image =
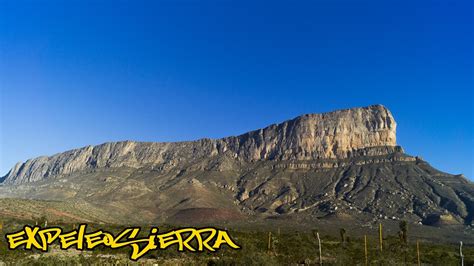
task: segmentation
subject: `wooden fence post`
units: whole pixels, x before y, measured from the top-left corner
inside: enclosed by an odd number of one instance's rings
[[[364,243],[365,259],[365,265],[367,266],[368,264],[368,255],[367,240],[367,235],[364,235]]]
[[[383,240],[382,225],[383,224],[379,223],[379,242],[380,250],[382,253],[383,249]]]
[[[418,239],[416,243],[417,253],[417,258],[418,266],[422,265],[421,264],[420,257],[419,240]]]
[[[322,265],[322,253],[321,242],[319,234],[319,232],[317,232],[317,236],[319,247],[319,264]]]
[[[269,232],[268,235],[268,251],[270,254],[271,250],[271,232]]]

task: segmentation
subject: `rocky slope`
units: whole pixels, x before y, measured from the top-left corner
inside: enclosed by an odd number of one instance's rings
[[[91,211],[86,218],[109,222],[106,217],[113,217],[113,221],[134,222],[167,222],[207,220],[235,221],[253,219],[283,219],[301,217],[308,220],[321,219],[344,221],[350,223],[380,219],[401,220],[440,226],[449,225],[471,225],[474,217],[474,185],[462,176],[446,174],[435,169],[420,158],[407,155],[396,143],[396,123],[390,112],[380,105],[319,114],[304,115],[288,121],[238,136],[214,140],[206,139],[188,142],[166,143],[118,142],[86,147],[47,157],[41,157],[17,164],[3,179],[0,189],[0,198],[21,198],[62,202],[70,207],[61,206],[61,213],[69,208],[75,218],[86,209]]]

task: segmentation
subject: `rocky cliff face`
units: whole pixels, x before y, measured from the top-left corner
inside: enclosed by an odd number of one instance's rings
[[[31,199],[45,210],[55,215],[65,213],[61,219],[89,215],[84,219],[100,222],[141,223],[193,221],[206,218],[211,224],[217,219],[229,221],[252,218],[276,218],[293,222],[295,217],[306,219],[311,223],[316,219],[337,219],[352,224],[356,221],[365,222],[383,219],[398,220],[404,219],[412,222],[436,225],[451,224],[472,225],[474,220],[474,185],[462,176],[440,172],[418,157],[408,156],[396,143],[396,124],[390,112],[383,106],[377,105],[320,114],[304,115],[291,120],[237,136],[213,140],[203,139],[195,141],[171,143],[118,142],[86,147],[46,157],[41,157],[17,164],[6,176],[0,179],[0,198]],[[14,214],[25,206],[4,206],[0,205],[0,216]],[[36,210],[38,218],[45,214],[32,207],[23,213],[26,217]],[[51,207],[51,202],[63,204],[59,211]]]
[[[358,155],[367,148],[386,147],[382,149],[372,149],[371,152],[379,155],[391,153],[396,149],[396,122],[388,109],[380,105],[366,107],[343,110],[322,114],[311,114],[300,116],[291,120],[237,136],[214,140],[206,139],[188,142],[165,143],[123,142],[106,143],[98,146],[90,146],[58,154],[48,157],[40,157],[15,165],[7,175],[0,180],[7,184],[15,184],[38,181],[49,177],[66,175],[87,169],[102,168],[125,167],[138,168],[148,166],[160,165],[166,163],[173,165],[183,160],[191,161],[197,159],[226,154],[238,160],[246,161],[265,160],[288,160],[292,159],[301,160],[328,159],[343,159]]]

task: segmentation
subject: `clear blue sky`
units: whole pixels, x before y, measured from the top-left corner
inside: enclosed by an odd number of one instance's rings
[[[190,140],[205,137],[215,138],[242,133],[303,114],[381,103],[392,111],[398,123],[398,141],[409,154],[422,156],[434,166],[450,173],[463,173],[473,179],[474,137],[473,101],[474,76],[473,1],[340,1],[336,0],[304,1],[131,1],[10,1],[0,0],[0,67],[1,109],[0,175],[4,175],[15,162],[42,155],[47,155],[87,145],[119,140],[164,141]]]

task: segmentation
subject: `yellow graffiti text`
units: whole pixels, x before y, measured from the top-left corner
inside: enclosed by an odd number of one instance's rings
[[[158,228],[153,227],[146,236],[142,236],[140,227],[127,228],[115,235],[109,232],[101,230],[91,232],[87,232],[87,224],[80,224],[77,229],[65,233],[61,227],[55,227],[41,228],[37,226],[31,227],[27,225],[21,230],[17,232],[6,234],[8,248],[12,250],[22,247],[27,250],[37,249],[46,253],[52,244],[57,243],[61,249],[65,250],[72,247],[78,250],[92,250],[96,247],[103,246],[113,249],[131,247],[130,259],[136,261],[152,250],[163,250],[173,246],[180,252],[201,252],[205,251],[214,252],[226,245],[234,250],[242,248],[234,242],[226,230],[221,230],[214,228],[183,228],[161,233],[160,234]]]

